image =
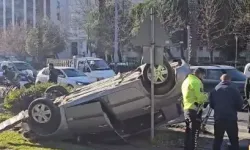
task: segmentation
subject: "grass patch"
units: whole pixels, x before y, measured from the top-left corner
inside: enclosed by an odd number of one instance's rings
[[[2,133],[0,133],[0,150],[71,150],[69,149],[76,150],[92,150],[92,149],[81,146],[71,144],[60,142],[45,142],[41,144],[42,143],[32,143],[26,140],[18,133],[14,131],[6,131]],[[0,113],[0,122],[2,122],[12,117],[13,116],[9,113]]]
[[[70,144],[65,143],[61,142],[46,142],[42,144],[36,143],[32,143],[28,141],[23,139],[21,135],[16,132],[12,131],[7,131],[0,134],[0,149],[3,150],[71,150],[94,150],[92,149],[81,146]]]
[[[0,113],[0,123],[12,117],[13,115],[9,113]]]

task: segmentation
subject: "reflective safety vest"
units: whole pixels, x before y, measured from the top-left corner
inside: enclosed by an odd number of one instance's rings
[[[203,86],[203,84],[199,78],[192,74],[190,74],[184,81],[182,85],[182,92],[183,100],[184,110],[191,109],[196,110],[197,108],[198,107],[194,104],[197,103],[199,105],[204,104],[208,99],[208,94],[204,93]]]

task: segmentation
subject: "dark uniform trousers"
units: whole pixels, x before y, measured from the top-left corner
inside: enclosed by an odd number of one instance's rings
[[[199,135],[201,124],[202,112],[197,113],[197,111],[193,110],[188,110],[184,112],[186,125],[185,135],[184,144],[184,150],[195,150],[197,146],[197,140]]]
[[[234,150],[239,150],[239,145],[238,130],[238,126],[237,121],[225,121],[219,120],[221,121],[215,121],[214,128],[214,135],[215,137],[213,146],[213,150],[220,150],[223,141],[224,133],[226,132],[229,138],[231,145],[231,149]]]

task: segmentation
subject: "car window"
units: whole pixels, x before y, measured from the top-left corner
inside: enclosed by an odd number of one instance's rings
[[[246,79],[246,77],[243,73],[236,69],[224,69],[226,70],[222,70],[224,71],[230,76],[232,81],[245,81]]]
[[[16,66],[15,67],[20,71],[25,70],[34,70],[32,66],[30,64],[23,62],[16,62],[12,64]]]
[[[221,75],[223,74],[221,70],[219,69],[207,69],[205,79],[216,80],[220,80]]]
[[[64,76],[63,72],[59,69],[55,69],[55,70],[57,73],[57,75],[61,75]]]
[[[79,71],[75,69],[63,69],[63,70],[68,77],[75,77],[86,76],[84,73]]]
[[[92,71],[93,70],[110,70],[110,68],[107,63],[103,60],[88,60],[88,63]]]
[[[49,75],[49,69],[47,68],[43,70],[42,74],[45,75]]]

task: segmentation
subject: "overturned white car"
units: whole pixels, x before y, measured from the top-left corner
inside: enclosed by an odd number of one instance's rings
[[[33,101],[28,108],[28,117],[27,121],[30,128],[37,138],[42,138],[49,139],[50,137],[65,138],[72,136],[85,135],[98,135],[103,134],[108,135],[115,134],[124,137],[128,136],[150,129],[150,80],[151,74],[150,69],[150,65],[145,64],[133,71],[123,74],[119,74],[114,77],[85,86],[75,90],[71,93],[67,93],[61,86],[55,86],[50,88],[46,91],[49,92],[56,90],[62,93],[63,96],[57,97],[56,99],[40,98]],[[160,125],[176,118],[182,114],[182,111],[179,99],[181,96],[181,85],[186,76],[190,73],[189,65],[182,60],[175,62],[165,62],[165,66],[156,66],[155,69],[155,126]]]

